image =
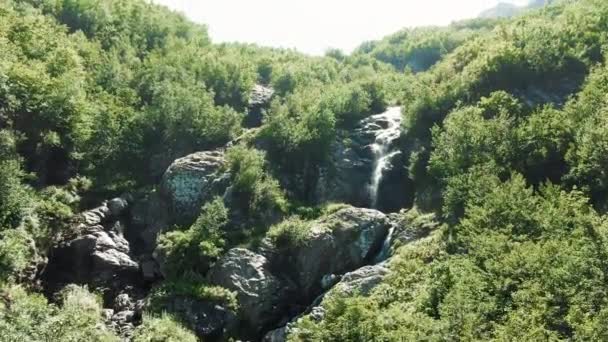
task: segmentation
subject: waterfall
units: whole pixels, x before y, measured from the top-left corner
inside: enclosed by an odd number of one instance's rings
[[[383,174],[392,157],[400,151],[390,151],[392,143],[400,137],[401,107],[390,107],[383,113],[369,117],[370,125],[380,126],[374,130],[376,135],[375,140],[371,145],[374,159],[373,170],[369,187],[369,191],[372,208],[376,208],[378,204],[378,190],[382,180]]]

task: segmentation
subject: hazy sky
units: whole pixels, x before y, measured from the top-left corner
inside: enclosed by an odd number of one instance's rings
[[[310,54],[321,54],[329,47],[339,48],[348,53],[364,41],[381,38],[402,28],[425,25],[445,25],[455,20],[475,17],[482,11],[497,4],[501,0],[152,0],[184,13],[191,19],[197,22],[207,24],[213,42],[230,42],[234,41],[256,43],[266,46],[294,48]],[[529,0],[502,0],[521,5]]]

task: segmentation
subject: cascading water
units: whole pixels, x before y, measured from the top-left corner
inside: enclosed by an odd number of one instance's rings
[[[391,146],[394,141],[399,138],[400,134],[401,112],[401,107],[390,107],[387,111],[370,117],[371,123],[375,125],[379,123],[385,125],[375,130],[376,136],[375,140],[371,147],[374,157],[373,170],[369,189],[371,204],[371,208],[377,208],[378,204],[378,190],[382,180],[383,174],[389,162],[399,151],[391,151]]]
[[[371,128],[369,125],[374,125],[375,141],[371,144],[371,148],[374,158],[373,167],[369,189],[370,199],[372,208],[378,208],[378,194],[383,175],[392,158],[400,151],[396,150],[391,150],[392,144],[400,137],[401,107],[390,107],[383,113],[375,115],[369,118],[370,122],[367,127]],[[374,263],[381,263],[389,257],[392,237],[394,228],[391,228],[388,233],[379,252],[374,259]]]

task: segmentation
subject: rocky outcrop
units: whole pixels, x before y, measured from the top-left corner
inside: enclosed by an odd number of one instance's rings
[[[170,218],[169,206],[166,200],[161,196],[159,191],[155,191],[138,198],[135,202],[130,211],[130,229],[127,231],[129,240],[135,243],[139,253],[144,253],[151,254],[156,246],[156,241],[158,236],[162,230],[169,226]]]
[[[202,205],[217,195],[221,195],[229,185],[229,174],[222,171],[222,167],[225,161],[223,150],[213,150],[194,153],[174,161],[164,174],[160,188],[161,194],[169,201],[170,214],[173,219],[179,223],[186,224],[190,224],[195,220],[199,213]]]
[[[111,308],[107,308],[103,310],[106,326],[112,329],[125,339],[129,340],[135,328],[141,321],[145,302],[141,299],[139,300],[135,300],[126,293],[120,293],[114,300],[114,306]]]
[[[207,279],[210,284],[223,287],[236,293],[239,306],[239,329],[235,336],[250,338],[259,338],[270,329],[283,324],[304,311],[314,299],[337,282],[351,290],[358,286],[367,292],[376,283],[383,272],[374,269],[363,268],[349,275],[348,272],[355,270],[371,262],[382,245],[391,224],[386,215],[376,210],[351,207],[345,207],[320,219],[311,222],[310,233],[306,243],[297,247],[276,247],[268,238],[254,251],[243,248],[233,248],[217,261],[207,274]]]
[[[344,275],[338,283],[330,290],[323,295],[317,298],[309,308],[301,315],[295,318],[284,326],[268,332],[263,339],[264,342],[285,342],[289,333],[293,331],[298,320],[308,314],[311,319],[318,321],[323,319],[325,315],[324,303],[324,299],[329,297],[339,292],[352,295],[357,294],[365,296],[369,295],[374,288],[378,286],[389,273],[389,269],[387,268],[385,263],[381,264],[365,266]]]
[[[330,157],[328,164],[320,170],[320,175],[316,190],[316,197],[318,202],[341,202],[361,207],[375,207],[384,211],[394,211],[400,208],[410,206],[413,199],[410,193],[412,188],[408,176],[405,161],[399,149],[400,139],[388,139],[386,149],[387,154],[382,161],[381,170],[386,175],[378,180],[376,197],[378,202],[373,204],[371,187],[373,182],[374,173],[378,171],[377,150],[377,141],[387,135],[392,135],[391,131],[397,129],[397,136],[400,128],[394,126],[387,116],[395,111],[400,114],[397,107],[388,109],[385,113],[371,116],[361,121],[352,131],[339,133],[338,137],[332,145]]]
[[[171,313],[177,316],[200,337],[205,341],[212,340],[220,340],[224,335],[226,331],[235,331],[238,327],[237,316],[231,311],[218,304],[187,296],[175,295],[166,299],[163,304],[163,310]]]
[[[263,115],[263,111],[269,104],[271,100],[274,93],[273,89],[262,85],[256,84],[252,90],[250,96],[247,115],[244,121],[244,126],[250,128],[255,127],[259,127],[262,123]]]
[[[139,265],[134,259],[131,253],[129,243],[123,235],[124,229],[121,219],[128,205],[127,199],[118,198],[104,203],[99,207],[80,214],[75,221],[77,236],[61,242],[51,249],[49,256],[49,261],[42,275],[43,283],[50,294],[54,293],[62,287],[70,283],[86,284],[103,292],[106,299],[112,298],[124,288],[138,284],[141,280]]]
[[[290,269],[295,271],[295,279],[301,293],[308,302],[319,294],[323,287],[321,282],[325,276],[333,274],[340,275],[369,263],[382,246],[383,242],[389,231],[390,223],[385,215],[379,211],[370,209],[347,207],[336,212],[313,223],[310,233],[311,235],[306,245],[298,248],[289,254],[293,255],[286,261]]]
[[[341,291],[342,293],[368,295],[375,287],[381,283],[384,278],[388,275],[389,270],[384,263],[382,264],[365,266],[344,275],[341,280],[331,291]]]
[[[285,311],[287,297],[285,285],[268,270],[268,260],[263,256],[243,248],[234,248],[227,252],[214,266],[209,272],[208,279],[211,284],[221,286],[235,292],[239,303],[239,312],[247,327],[255,334],[259,333],[270,324],[274,323],[281,318]]]

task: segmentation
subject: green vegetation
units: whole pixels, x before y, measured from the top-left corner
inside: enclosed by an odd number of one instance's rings
[[[223,236],[222,229],[226,224],[228,220],[228,211],[219,197],[214,200],[204,205],[199,216],[192,226],[183,231],[179,230],[175,230],[167,232],[159,236],[157,250],[158,256],[164,260],[165,267],[172,277],[178,277],[188,272],[203,274],[207,271],[212,262],[216,260],[224,249],[226,243]]]
[[[100,299],[88,292],[86,288],[72,286],[63,290],[61,294],[61,306],[49,305],[43,296],[29,293],[20,286],[10,285],[0,287],[1,298],[0,303],[0,329],[3,333],[1,339],[5,341],[79,341],[86,340],[100,342],[120,341],[115,335],[104,327],[101,318],[101,303]]]
[[[279,248],[288,249],[302,246],[306,244],[310,235],[311,223],[301,219],[296,216],[287,219],[278,224],[271,227],[267,234],[268,237],[273,244]]]
[[[151,311],[163,312],[169,299],[181,296],[194,299],[203,302],[209,302],[221,305],[235,312],[238,310],[238,302],[234,293],[224,288],[205,284],[205,280],[201,275],[193,273],[187,273],[175,278],[164,282],[152,291],[151,302]]]
[[[608,207],[608,65],[608,2],[601,0],[565,0],[507,19],[475,19],[440,28],[406,29],[376,42],[366,42],[351,55],[332,50],[322,57],[305,56],[293,51],[238,44],[212,44],[204,26],[193,24],[180,15],[143,0],[0,0],[0,330],[4,341],[117,341],[116,334],[103,328],[100,300],[83,288],[70,286],[54,302],[43,297],[31,280],[53,244],[74,234],[73,214],[114,195],[154,188],[171,161],[195,151],[226,148],[227,194],[205,204],[194,224],[162,231],[156,251],[166,279],[154,285],[151,310],[160,316],[146,316],[134,336],[135,341],[194,340],[193,335],[163,314],[167,301],[177,296],[218,304],[235,311],[239,305],[234,292],[208,285],[205,274],[227,249],[240,245],[254,246],[264,236],[281,252],[306,245],[314,220],[343,208],[343,204],[319,203],[316,190],[322,171],[332,170],[331,148],[361,120],[396,103],[403,107],[401,151],[413,185],[404,196],[415,197],[415,206],[393,216],[405,233],[419,240],[398,247],[390,263],[392,273],[369,296],[334,294],[325,300],[325,319],[302,318],[289,338],[294,341],[505,340],[557,340],[580,341],[608,339],[608,260],[606,214]],[[257,84],[274,88],[274,96],[263,112],[262,127],[244,128],[252,88]]]
[[[148,316],[144,317],[142,325],[141,325],[135,330],[133,340],[135,342],[196,342],[197,340],[194,334],[193,334],[181,326],[168,315],[162,315],[159,317],[152,317]]]
[[[288,204],[284,194],[277,180],[272,177],[266,170],[266,164],[264,152],[254,149],[249,149],[242,145],[238,145],[228,150],[226,156],[229,170],[232,176],[233,198],[241,202],[235,205],[243,210],[245,215],[255,224],[263,223],[271,219],[272,216],[286,212]]]

